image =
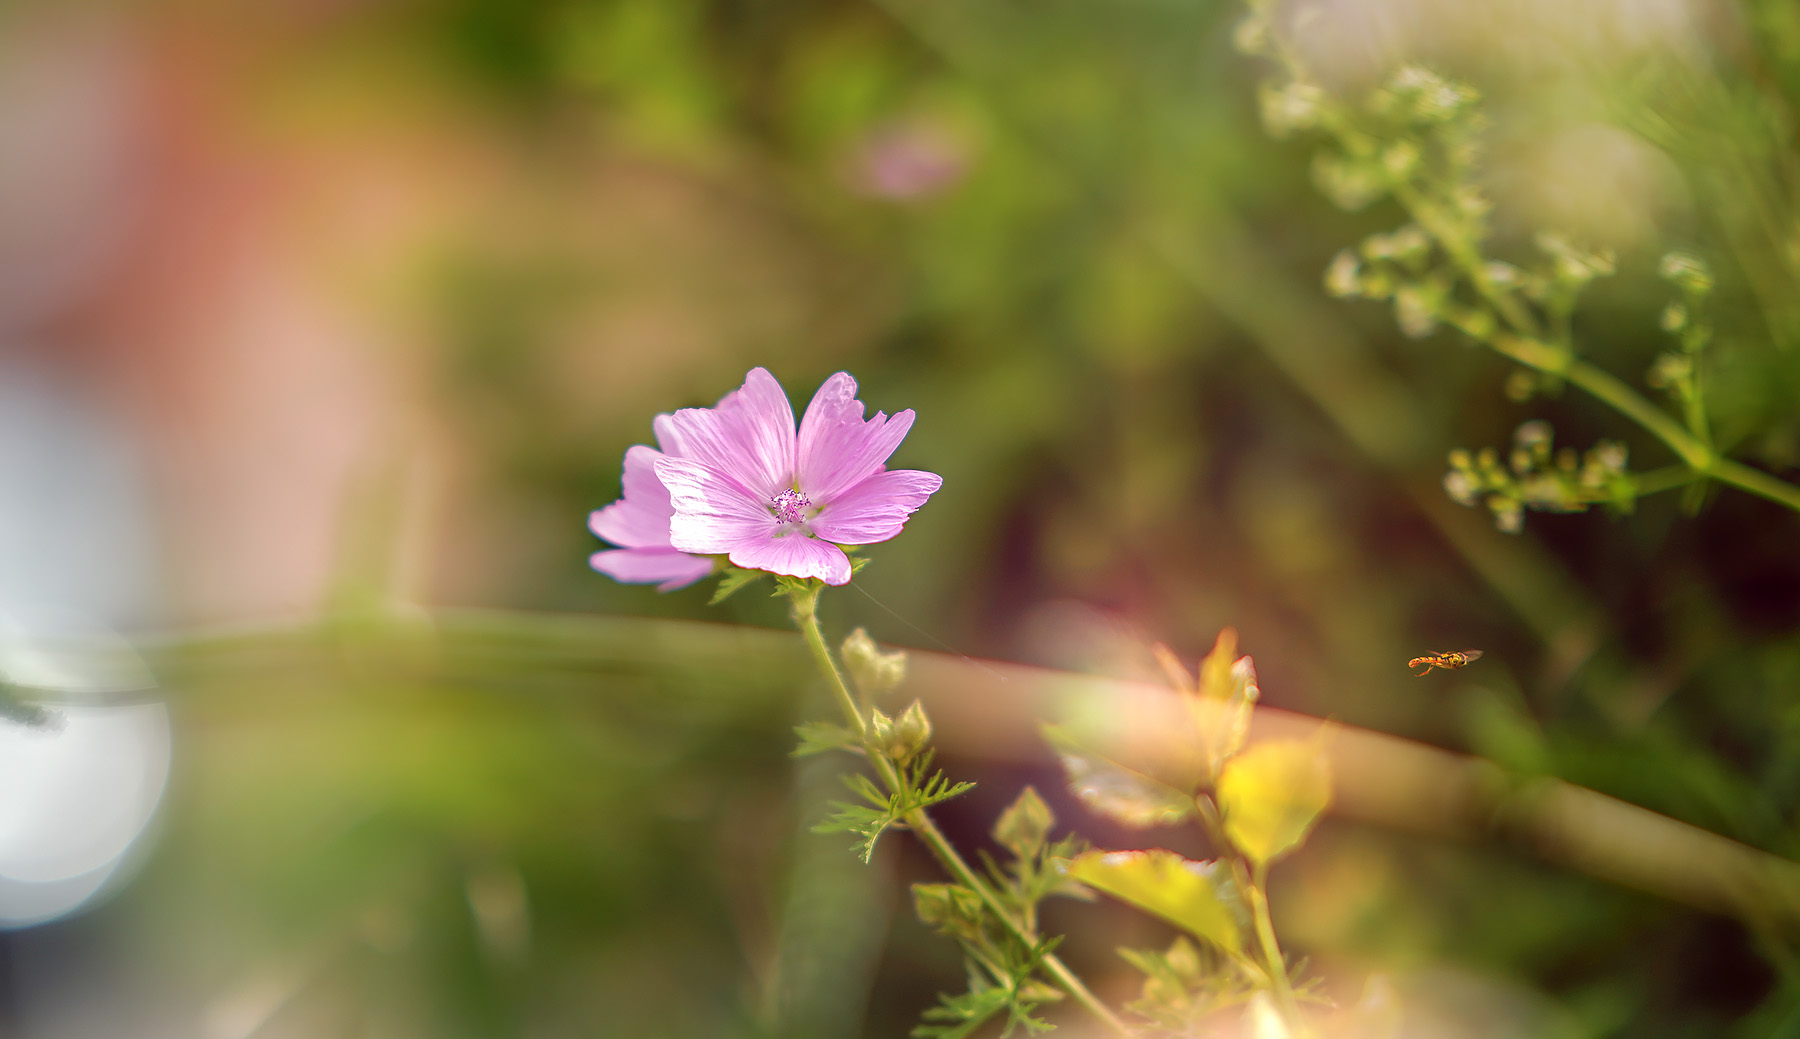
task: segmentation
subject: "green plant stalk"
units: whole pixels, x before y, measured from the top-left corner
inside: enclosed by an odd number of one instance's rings
[[[1614,376],[1574,356],[1566,345],[1560,349],[1543,343],[1534,315],[1488,279],[1478,255],[1451,227],[1438,208],[1407,182],[1391,184],[1392,193],[1409,215],[1439,243],[1489,306],[1513,331],[1515,336],[1489,336],[1485,344],[1520,364],[1569,381],[1631,419],[1669,446],[1698,477],[1715,479],[1800,512],[1800,487],[1718,455],[1703,436],[1695,435]],[[1323,105],[1321,122],[1348,151],[1356,152],[1352,120],[1329,105]],[[1307,82],[1303,62],[1286,40],[1273,33],[1275,56],[1295,82]]]
[[[1715,479],[1800,512],[1800,488],[1756,469],[1718,455],[1708,443],[1613,375],[1575,356],[1571,351],[1546,345],[1536,335],[1535,324],[1511,296],[1497,289],[1484,275],[1477,258],[1448,237],[1434,210],[1416,192],[1396,190],[1395,194],[1412,217],[1433,234],[1496,314],[1514,330],[1515,335],[1496,334],[1485,339],[1486,344],[1510,359],[1538,371],[1566,379],[1635,422],[1663,442],[1699,477]]]
[[[1226,835],[1216,806],[1208,795],[1203,793],[1195,797],[1200,823],[1220,862],[1229,860],[1234,880],[1243,891],[1248,892],[1253,888],[1252,879],[1245,869],[1241,859],[1229,856],[1231,845]],[[1264,962],[1260,964],[1242,951],[1233,957],[1233,962],[1258,986],[1273,989],[1277,986],[1276,977],[1280,976],[1279,986],[1287,988],[1287,977],[1278,947],[1274,941],[1271,923],[1268,939],[1265,943],[1259,922],[1258,944],[1264,955]],[[1275,971],[1271,972],[1268,966],[1269,949],[1275,949]],[[1298,1020],[1290,1020],[1290,1024],[1298,1027]],[[1216,776],[1211,781],[1216,783]]]
[[[1701,478],[1700,474],[1696,473],[1684,465],[1672,465],[1634,475],[1635,493],[1638,498],[1690,485]],[[1606,498],[1594,498],[1591,504],[1605,504]]]
[[[1300,1028],[1300,1003],[1294,1002],[1294,988],[1287,978],[1287,960],[1282,959],[1282,947],[1274,938],[1274,918],[1269,917],[1269,896],[1265,891],[1269,877],[1269,863],[1258,863],[1246,887],[1252,912],[1256,919],[1256,942],[1261,945],[1265,968],[1274,987],[1274,997],[1282,1002],[1282,1013],[1293,1028]]]
[[[1009,932],[1028,947],[1035,948],[1039,938],[1006,907],[988,884],[968,865],[922,808],[903,815],[903,820],[952,877],[975,893]],[[815,614],[820,588],[813,586],[789,593],[794,619],[819,669],[835,692],[847,717],[859,734],[867,733],[868,723],[860,711],[844,677],[825,642]],[[1039,960],[1042,967],[1063,990],[1116,1034],[1129,1037],[1131,1031],[1056,955],[1047,953]],[[902,781],[890,760],[871,748],[868,756],[884,784],[893,794],[902,790]]]

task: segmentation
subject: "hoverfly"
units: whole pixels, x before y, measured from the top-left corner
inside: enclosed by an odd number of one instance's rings
[[[1417,676],[1422,677],[1434,668],[1453,669],[1462,668],[1482,656],[1482,650],[1466,650],[1425,655],[1408,661],[1408,668],[1424,665],[1424,671],[1415,672]]]

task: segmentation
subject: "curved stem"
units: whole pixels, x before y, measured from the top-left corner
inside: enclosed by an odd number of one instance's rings
[[[975,892],[987,908],[1012,935],[1028,947],[1035,947],[1039,936],[1006,907],[988,883],[971,868],[923,809],[916,809],[901,818],[956,881]],[[833,688],[846,715],[859,734],[866,733],[869,724],[860,711],[842,673],[825,642],[816,617],[819,588],[814,586],[790,592],[794,619],[818,667]],[[1039,962],[1042,969],[1068,994],[1115,1033],[1124,1037],[1132,1032],[1055,954],[1045,954]],[[887,789],[898,793],[903,784],[891,760],[871,748],[869,758]]]
[[[1800,512],[1800,487],[1717,454],[1706,437],[1703,416],[1690,404],[1689,429],[1613,375],[1577,357],[1565,345],[1560,348],[1543,343],[1535,318],[1510,294],[1497,288],[1488,278],[1479,259],[1443,221],[1435,206],[1408,185],[1396,186],[1395,198],[1440,244],[1483,299],[1515,334],[1487,336],[1487,345],[1520,364],[1567,380],[1631,419],[1667,445],[1698,477],[1715,479]]]
[[[1244,877],[1241,864],[1234,863],[1251,905],[1256,932],[1264,960],[1264,968],[1268,975],[1284,1016],[1292,1027],[1298,1028],[1300,1024],[1298,1005],[1293,992],[1286,965],[1275,935],[1266,895],[1267,863],[1255,865],[1253,875]]]
[[[867,733],[868,721],[859,707],[825,642],[816,617],[817,602],[820,589],[814,585],[803,589],[791,590],[789,594],[793,617],[821,673],[825,675],[848,721],[852,724],[859,736]]]
[[[1762,471],[1729,459],[1719,458],[1714,463],[1708,475],[1719,481],[1776,502],[1800,513],[1800,488]]]

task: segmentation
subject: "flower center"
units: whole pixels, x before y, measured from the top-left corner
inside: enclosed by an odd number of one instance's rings
[[[770,507],[778,518],[787,523],[799,523],[805,519],[805,511],[813,505],[809,499],[791,488],[782,492],[769,501]]]

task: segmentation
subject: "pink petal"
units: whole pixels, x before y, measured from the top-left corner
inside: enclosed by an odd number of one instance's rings
[[[864,422],[864,404],[856,399],[857,385],[850,375],[840,372],[826,380],[808,406],[800,427],[798,443],[798,474],[801,491],[814,501],[829,501],[878,471],[908,433],[914,417],[911,409],[889,417],[880,412]]]
[[[796,531],[780,536],[769,536],[742,545],[730,552],[729,559],[734,565],[802,578],[817,577],[832,585],[844,585],[851,579],[851,565],[845,553],[835,545]]]
[[[593,533],[607,541],[625,548],[669,548],[669,523],[672,510],[669,494],[655,474],[654,463],[664,455],[651,448],[639,445],[628,448],[624,461],[622,499],[590,514],[589,528]]]
[[[660,444],[669,455],[696,460],[734,479],[755,496],[769,497],[793,483],[795,466],[795,425],[792,409],[779,383],[763,368],[751,369],[741,387],[724,397],[714,409],[681,409],[671,415],[658,416],[653,424]]]
[[[900,533],[906,519],[940,488],[943,479],[936,474],[910,470],[882,471],[865,480],[825,506],[808,524],[809,529],[825,540],[839,544],[861,545],[884,541]]]
[[[709,558],[685,554],[669,548],[657,549],[628,548],[598,552],[590,556],[590,565],[597,571],[625,583],[660,583],[660,591],[668,591],[690,584],[704,577],[713,570],[713,562]]]
[[[749,493],[736,481],[705,465],[689,460],[665,457],[655,462],[655,473],[670,494],[673,510],[670,526],[670,544],[681,551],[709,554],[729,552],[741,545],[771,537],[780,524],[766,504]]]

